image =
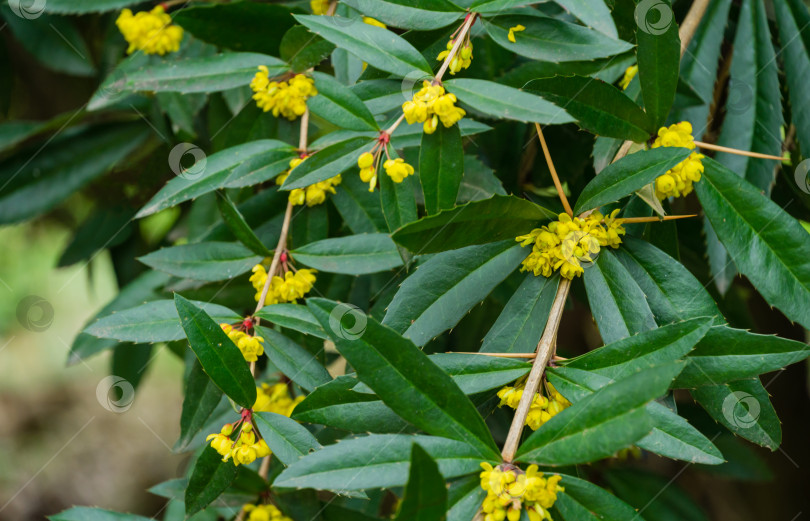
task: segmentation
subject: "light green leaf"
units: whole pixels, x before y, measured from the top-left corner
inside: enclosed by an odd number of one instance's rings
[[[306,306],[295,304],[272,304],[264,307],[254,315],[258,318],[269,321],[280,326],[298,331],[305,334],[314,336],[318,338],[327,338],[326,334],[320,324],[315,318]]]
[[[281,187],[282,190],[292,190],[296,188],[304,188],[315,183],[328,179],[342,173],[353,166],[356,168],[357,161],[361,153],[370,150],[373,137],[355,137],[350,139],[333,144],[317,152],[291,171]]]
[[[315,356],[304,348],[275,330],[261,326],[257,326],[254,331],[265,340],[264,348],[266,354],[270,360],[284,375],[303,388],[310,391],[321,385],[330,381],[331,377]]]
[[[329,75],[318,72],[312,72],[318,93],[307,101],[307,105],[312,113],[343,129],[364,131],[365,130],[379,130],[379,127],[373,116],[363,102],[356,94]]]
[[[176,276],[197,280],[214,281],[230,279],[248,271],[262,260],[263,256],[255,254],[240,243],[214,242],[202,242],[175,246],[159,249],[137,259],[143,263],[155,269],[169,273]]]
[[[618,38],[618,33],[610,12],[610,10],[603,0],[554,0],[571,14],[576,17],[586,25],[593,28],[614,39]]]
[[[330,238],[310,243],[291,252],[295,260],[305,265],[320,271],[353,275],[360,275],[386,271],[402,265],[402,260],[394,243],[387,234],[378,233],[374,234],[360,234],[343,237]]]
[[[285,416],[270,412],[259,412],[254,414],[259,432],[268,445],[274,456],[278,458],[284,465],[288,466],[294,463],[311,451],[320,449],[321,445],[309,431],[295,421]]]
[[[488,116],[525,122],[534,122],[544,124],[561,124],[575,121],[565,110],[535,95],[491,81],[476,79],[455,79],[442,82],[448,92],[454,93],[462,103]]]

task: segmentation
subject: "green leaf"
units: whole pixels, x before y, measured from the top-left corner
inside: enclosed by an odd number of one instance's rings
[[[309,431],[295,421],[283,415],[270,412],[256,412],[253,417],[256,421],[259,432],[268,445],[274,456],[278,458],[284,465],[288,466],[294,463],[311,451],[320,449],[321,445]]]
[[[768,26],[769,22],[764,4],[747,0],[741,3],[735,38],[725,119],[717,144],[726,147],[778,156],[782,156],[781,130],[784,124],[782,113],[777,63]],[[715,157],[717,161],[769,195],[775,180],[775,169],[779,161],[718,152]]]
[[[148,521],[154,518],[149,518],[133,514],[116,512],[93,507],[74,506],[57,514],[46,516],[50,521]]]
[[[565,521],[617,521],[638,520],[642,519],[635,509],[604,489],[587,481],[568,475],[563,474],[560,484],[565,488],[565,492],[558,494],[557,500],[554,505]]]
[[[697,318],[647,331],[611,343],[565,362],[565,366],[589,371],[605,376],[613,380],[620,380],[633,373],[684,358],[706,334],[712,323],[712,318]]]
[[[212,381],[204,371],[202,366],[197,358],[193,357],[191,368],[186,376],[184,386],[184,399],[180,422],[181,432],[173,450],[182,451],[187,448],[193,439],[206,424],[210,416],[221,400],[222,392]]]
[[[696,183],[697,195],[712,226],[739,269],[753,284],[768,303],[779,308],[789,318],[810,329],[810,247],[810,237],[798,222],[754,187],[712,159],[703,159],[705,171],[701,182]]]
[[[690,391],[695,400],[718,422],[735,434],[761,446],[767,447],[774,451],[778,449],[782,439],[781,424],[771,403],[767,392],[758,378],[742,380],[711,386],[704,386]]]
[[[272,252],[264,245],[247,223],[235,205],[224,192],[218,192],[217,205],[224,222],[233,233],[238,240],[252,251],[258,255],[267,256],[272,256]]]
[[[637,509],[643,509],[643,513],[646,519],[653,521],[708,521],[709,519],[686,493],[678,487],[668,475],[666,477],[635,469],[612,469],[604,475],[608,485],[620,496]]]
[[[604,342],[609,343],[656,327],[655,321],[644,294],[632,276],[618,260],[613,252],[604,247],[595,262],[585,269],[585,285],[591,310]]]
[[[423,133],[419,157],[419,175],[427,213],[434,214],[443,209],[452,208],[455,204],[463,174],[463,147],[459,128],[455,125],[449,128],[439,125],[433,134]]]
[[[535,95],[491,81],[475,79],[455,79],[442,82],[448,92],[454,93],[462,103],[488,116],[525,122],[534,122],[544,124],[561,124],[575,121],[565,110]]]
[[[631,44],[605,35],[597,31],[571,23],[544,17],[529,17],[521,15],[507,15],[483,20],[484,27],[495,43],[510,51],[534,60],[549,62],[584,61],[616,55],[631,49]],[[515,42],[509,42],[508,37],[509,28],[522,24],[526,30],[515,33]]]
[[[810,357],[810,350],[805,343],[769,335],[760,335],[724,326],[710,328],[707,334],[696,346],[694,351],[689,356],[689,363],[675,383],[680,387],[694,387],[719,384],[731,381],[751,378],[761,374],[777,370]]]
[[[495,195],[488,199],[468,203],[413,222],[397,230],[392,236],[393,240],[413,252],[419,254],[434,253],[514,238],[519,235],[529,232],[543,222],[558,217],[554,213],[530,201],[515,196]]]
[[[294,382],[309,392],[318,386],[328,382],[332,379],[329,374],[314,355],[296,343],[280,333],[269,328],[258,325],[255,330],[266,342],[264,346],[265,352],[272,363],[284,374]]]
[[[199,148],[172,149],[179,152],[176,165],[170,164],[169,166],[177,169],[177,176],[169,181],[137,214],[135,218],[141,218],[185,201],[190,200],[217,189],[228,186],[242,175],[248,175],[254,172],[252,168],[247,171],[240,171],[238,167],[258,155],[267,153],[268,149],[275,148],[287,150],[291,147],[285,143],[274,140],[257,140],[225,149],[206,157]],[[186,154],[194,156],[196,163],[183,171],[179,160]]]
[[[778,22],[779,38],[782,45],[780,55],[784,61],[784,68],[788,89],[788,97],[790,101],[791,121],[796,127],[796,137],[799,142],[803,157],[810,156],[810,109],[804,101],[804,87],[810,80],[810,38],[807,28],[810,23],[810,14],[807,7],[800,0],[789,0],[773,4]],[[803,186],[807,187],[807,180]]]
[[[719,324],[725,322],[712,297],[700,282],[682,264],[648,242],[629,236],[623,238],[623,244],[615,253],[632,277],[643,291],[650,308],[659,325],[666,324],[696,317],[714,317],[714,323]]]
[[[47,147],[47,154],[38,154],[35,149],[27,153],[23,151],[9,159],[5,160],[0,168],[0,179],[4,179],[0,192],[0,224],[11,224],[32,218],[49,210],[94,179],[102,175],[143,145],[149,134],[149,129],[141,123],[101,124],[64,133],[53,137]]]
[[[255,382],[240,351],[216,322],[211,319],[203,310],[178,294],[174,294],[174,300],[191,348],[197,356],[204,370],[215,384],[237,404],[245,408],[252,407],[256,399],[256,391]]]
[[[135,209],[118,207],[114,208],[99,207],[76,228],[70,242],[65,248],[59,259],[57,266],[64,267],[83,261],[89,261],[105,248],[112,248],[121,244],[131,237],[134,226],[131,222]]]
[[[480,486],[480,478],[476,475],[472,475],[454,481],[450,486],[448,492],[448,498],[447,521],[468,521],[474,518],[481,506],[487,494]]]
[[[682,368],[683,363],[661,365],[635,374],[623,380],[610,384],[579,400],[550,419],[539,429],[529,436],[519,448],[516,455],[517,460],[547,465],[562,465],[591,462],[611,455],[617,451],[634,443],[651,431],[653,424],[645,409],[647,403],[665,394],[671,382]]]
[[[445,0],[347,0],[345,3],[367,16],[372,17],[390,26],[421,31],[426,31],[446,27],[462,17],[464,13],[457,5]]]
[[[537,94],[559,106],[564,107],[568,114],[575,118],[580,128],[601,136],[612,137],[639,142],[646,142],[654,131],[646,114],[637,104],[621,91],[608,83],[585,76],[559,76],[552,78],[536,79],[525,85],[524,89]]]
[[[509,275],[526,256],[526,252],[511,239],[489,244],[468,247],[436,254],[423,264],[403,282],[389,306],[383,322],[418,345],[423,345],[440,333],[455,326],[471,308],[481,301],[502,281]]]
[[[171,61],[162,61],[150,63],[136,69],[127,69],[119,73],[114,72],[108,76],[88,103],[88,110],[97,110],[109,104],[110,90],[114,89],[116,93],[145,91],[189,93],[221,91],[248,85],[256,73],[259,65],[267,65],[271,78],[289,70],[287,64],[278,59],[268,55],[251,53],[225,53],[216,55],[188,58]]]
[[[406,178],[400,183],[396,183],[387,175],[379,175],[380,195],[382,211],[388,226],[387,230],[392,232],[409,223],[416,221],[418,217],[415,195],[414,180],[415,176],[410,176]]]
[[[303,458],[282,472],[273,483],[275,488],[311,488],[341,491],[386,488],[406,485],[408,478],[412,443],[417,443],[431,455],[438,465],[440,473],[447,479],[480,471],[481,458],[479,451],[465,443],[440,437],[384,434],[344,440],[336,444],[328,446]],[[375,465],[368,465],[371,460]],[[485,461],[496,461],[490,458]]]
[[[652,128],[657,129],[665,122],[673,104],[678,83],[680,59],[680,41],[677,24],[670,6],[665,4],[659,9],[637,10],[637,18],[644,16],[644,20],[637,20],[636,38],[637,44],[638,74],[645,110],[650,120]],[[647,17],[654,17],[657,12],[661,18],[655,23]],[[660,26],[667,22],[666,28]]]
[[[224,242],[205,242],[201,243],[184,244],[160,249],[138,258],[139,261],[155,269],[169,273],[176,276],[197,280],[214,281],[230,279],[248,271],[263,259],[263,255],[256,255],[250,250],[241,244]]]
[[[403,77],[407,76],[415,71],[431,73],[431,68],[420,53],[410,44],[392,31],[363,23],[361,19],[348,19],[340,17],[328,17],[308,15],[295,15],[296,20],[315,33],[378,69]]]
[[[496,389],[516,380],[529,372],[531,365],[521,360],[493,357],[462,353],[439,353],[428,356],[430,360],[452,377],[455,384],[461,389],[463,393],[469,395]]]
[[[327,338],[325,331],[306,306],[294,304],[274,304],[263,307],[259,312],[255,313],[255,317],[266,320],[283,327],[292,329],[299,332],[319,338]]]
[[[381,206],[379,193],[369,191],[368,184],[362,181],[355,171],[352,171],[342,177],[342,181],[339,188],[331,198],[332,202],[348,228],[355,234],[383,232],[388,230]]]
[[[185,492],[185,498],[186,516],[190,516],[206,507],[214,501],[233,483],[239,468],[230,461],[224,462],[218,452],[207,445],[196,462]]]
[[[256,185],[272,179],[289,168],[289,162],[299,155],[292,146],[273,140],[273,146],[248,158],[243,162],[234,167],[231,174],[223,184],[224,188],[239,188]]]
[[[394,243],[387,234],[377,233],[373,234],[362,234],[326,239],[310,243],[291,252],[296,261],[320,271],[353,275],[360,275],[386,271],[402,265],[402,260]]]
[[[44,6],[45,12],[60,14],[82,14],[112,11],[137,4],[137,0],[49,0]]]
[[[279,50],[281,59],[289,63],[294,72],[303,73],[309,69],[318,65],[336,48],[333,44],[312,33],[302,26],[296,24],[286,32],[281,40]]]
[[[308,298],[307,305],[335,342],[338,350],[356,370],[359,378],[376,392],[383,401],[403,418],[428,433],[460,440],[474,448],[481,457],[490,457],[497,454],[493,439],[483,420],[471,402],[445,372],[435,365],[412,343],[391,329],[364,315],[349,306],[318,298]],[[345,319],[348,314],[355,324],[346,324]],[[366,325],[357,337],[358,325]]]
[[[661,147],[649,150],[640,151],[625,157],[609,165],[588,183],[577,200],[574,211],[578,214],[585,210],[593,209],[618,200],[623,197],[631,194],[651,183],[658,177],[690,155],[691,150],[677,147]]]
[[[403,499],[394,521],[444,521],[447,509],[447,490],[443,476],[440,472],[437,464],[427,452],[417,443],[413,443],[411,455],[408,481],[404,492]]]
[[[153,300],[135,307],[116,311],[98,319],[85,328],[84,332],[100,338],[109,338],[127,342],[146,343],[174,341],[184,339],[185,335],[173,300]],[[225,307],[212,303],[193,301],[194,305],[203,310],[218,323],[231,323],[240,321],[242,317],[238,314]]]
[[[318,72],[313,72],[314,81],[319,94],[307,100],[307,105],[312,113],[343,129],[352,130],[379,130],[379,127],[373,116],[363,102],[356,94],[329,75]]]
[[[290,172],[289,176],[285,180],[282,186],[282,190],[292,190],[296,188],[304,188],[315,183],[328,179],[342,173],[353,166],[356,167],[358,159],[361,153],[370,150],[369,146],[374,139],[369,137],[355,137],[345,141],[339,142],[329,146],[317,152]]]
[[[472,155],[465,155],[464,160],[464,174],[456,203],[463,203],[482,200],[490,198],[495,195],[508,195],[500,180],[492,169],[486,165],[479,159]]]
[[[510,298],[503,310],[484,338],[480,352],[517,353],[529,353],[534,352],[544,329],[560,280],[559,276],[548,277],[539,277],[529,273],[515,292]]]
[[[612,38],[618,38],[618,32],[611,16],[610,10],[603,0],[555,0],[555,2],[561,6],[567,11],[585,24]]]

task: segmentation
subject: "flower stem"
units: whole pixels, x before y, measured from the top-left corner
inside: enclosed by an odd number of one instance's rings
[[[770,159],[782,162],[783,158],[779,156],[769,155],[755,152],[751,152],[702,142],[698,141],[694,141],[695,145],[700,148],[710,150],[755,158]]]
[[[617,219],[623,224],[630,223],[643,223],[652,222],[667,221],[688,218],[697,217],[697,214],[691,214],[687,215],[671,215],[660,217],[653,216],[649,217],[635,217],[621,218]]]
[[[468,13],[454,44],[436,75],[433,81],[434,86],[440,84],[443,76],[452,60],[454,59],[467,33],[471,28],[475,21],[477,14],[473,13]]]
[[[405,118],[405,113],[401,114],[399,118],[386,130],[384,132],[390,136],[391,136],[396,129],[402,122]]]
[[[553,182],[562,204],[566,212],[569,216],[573,216],[573,211],[564,192],[555,167],[554,165],[547,145],[540,125],[535,123],[536,132],[540,141],[545,158],[553,180]]]

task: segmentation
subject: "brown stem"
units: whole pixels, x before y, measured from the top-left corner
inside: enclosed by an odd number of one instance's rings
[[[694,35],[707,8],[710,0],[695,0],[679,28],[679,35],[681,42],[680,55],[683,56],[691,40]]]
[[[264,458],[263,459],[258,473],[262,478],[266,479],[268,474],[271,461],[272,455],[269,455]]]
[[[533,398],[539,387],[545,370],[554,352],[554,343],[571,283],[570,279],[562,278],[555,296],[543,334],[538,344],[533,365],[525,384],[524,390],[513,419],[502,451],[502,458],[504,462],[511,463],[517,450],[519,442]]]
[[[757,158],[770,159],[780,161],[784,159],[779,156],[769,155],[755,152],[751,152],[717,145],[698,141],[694,141],[695,145],[700,148],[721,152],[750,157]]]
[[[269,289],[271,281],[278,267],[281,253],[286,247],[287,238],[289,231],[293,208],[293,204],[288,202],[282,226],[281,233],[271,264],[263,290],[254,313],[258,312],[264,305]],[[258,325],[260,319],[256,318],[255,324]]]
[[[308,137],[309,108],[307,108],[301,118],[301,124],[299,138],[299,150],[305,155],[307,151]]]
[[[566,212],[569,216],[573,216],[573,211],[564,192],[556,170],[553,163],[550,153],[542,132],[541,126],[537,123],[535,123],[536,131],[542,147],[543,152],[553,180],[556,189],[563,206]]]
[[[456,55],[467,33],[475,21],[477,15],[474,13],[470,13],[463,24],[454,44],[436,75],[433,82],[435,84],[440,84],[441,80],[449,65]]]
[[[697,217],[697,214],[691,214],[689,215],[671,215],[660,217],[653,216],[647,217],[636,217],[620,218],[621,224],[630,223],[643,223],[652,222],[667,221],[688,218]]]
[[[506,358],[529,358],[527,359],[535,358],[536,354],[534,353],[499,353],[477,352],[462,353],[464,354],[495,357]],[[457,352],[446,352],[449,353],[459,353]]]

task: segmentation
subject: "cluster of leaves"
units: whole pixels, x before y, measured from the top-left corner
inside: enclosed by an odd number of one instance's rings
[[[688,5],[662,30],[650,28],[632,0],[562,0],[536,4],[523,0],[344,0],[333,17],[308,15],[302,6],[247,2],[186,4],[171,13],[187,33],[178,54],[120,58],[125,44],[112,25],[117,11],[133,0],[48,0],[45,15],[26,20],[4,5],[0,12],[20,44],[47,67],[61,73],[102,79],[84,107],[46,122],[14,121],[0,124],[0,224],[16,223],[91,200],[94,209],[79,226],[59,265],[71,265],[109,248],[122,289],[73,342],[70,364],[112,349],[112,371],[136,385],[156,343],[164,343],[186,363],[181,433],[174,450],[194,453],[188,476],[156,485],[151,491],[168,499],[165,519],[234,517],[242,504],[270,497],[293,519],[371,519],[391,513],[391,494],[404,497],[396,519],[471,520],[484,500],[477,476],[481,461],[497,464],[510,417],[497,407],[496,390],[528,374],[531,363],[462,352],[533,353],[561,281],[515,271],[528,252],[513,239],[551,220],[560,210],[541,165],[534,168],[533,124],[560,125],[546,132],[562,178],[576,198],[575,211],[620,208],[622,217],[651,216],[642,190],[689,153],[676,147],[639,151],[610,164],[624,140],[646,143],[661,125],[688,119],[696,132],[729,147],[781,156],[783,142],[795,166],[810,147],[810,106],[805,85],[810,65],[810,14],[799,0],[774,2],[776,20],[768,20],[763,0],[711,1],[682,59],[677,23]],[[810,355],[805,343],[749,332],[717,302],[739,271],[770,305],[810,329],[810,236],[782,206],[789,197],[807,204],[807,185],[795,185],[789,164],[784,182],[774,186],[779,165],[771,160],[721,154],[707,160],[695,197],[663,204],[670,212],[702,207],[705,250],[699,224],[633,224],[618,251],[602,251],[571,295],[588,306],[605,345],[546,370],[547,379],[573,404],[522,440],[515,459],[562,473],[564,490],[552,511],[555,519],[629,519],[661,494],[691,520],[704,517],[672,488],[656,489],[657,477],[601,461],[633,445],[660,457],[718,466],[740,454],[730,433],[774,450],[781,444],[780,424],[759,377]],[[441,65],[435,59],[469,12],[475,13],[473,66],[442,84],[469,113],[459,124],[424,136],[420,125],[399,125],[390,143],[418,172],[397,185],[381,174],[379,191],[370,193],[356,174],[356,160],[401,113],[400,105]],[[279,241],[288,191],[342,174],[343,182],[326,204],[295,211],[290,240],[294,261],[318,270],[317,295],[300,304],[274,304],[257,311],[266,354],[258,363],[257,380],[217,323],[239,321],[252,312],[253,292],[246,275]],[[306,397],[291,416],[256,413],[257,426],[274,454],[268,475],[220,461],[203,437],[236,417],[232,405],[250,408],[256,397],[256,382],[282,378]],[[309,157],[278,188],[273,181],[297,154],[301,123],[277,119],[256,109],[247,86],[260,64],[272,75],[310,73],[320,94],[310,99]],[[179,143],[207,153],[204,168],[190,176],[166,159]],[[674,395],[680,388],[721,425],[693,425],[679,412]],[[142,520],[137,516],[75,507],[50,519]],[[635,62],[640,70],[625,92],[612,85]],[[346,374],[333,378],[326,369],[340,357],[349,365]],[[758,415],[737,410],[742,395],[757,401]],[[637,517],[671,520],[667,509],[649,508]],[[64,45],[98,58],[98,66],[74,57]],[[73,23],[104,28],[86,38]],[[362,23],[363,14],[389,25],[387,30]],[[517,24],[525,27],[512,43],[506,35]],[[734,46],[722,65],[719,58],[724,45]],[[577,346],[560,346],[559,353],[583,351]]]

